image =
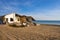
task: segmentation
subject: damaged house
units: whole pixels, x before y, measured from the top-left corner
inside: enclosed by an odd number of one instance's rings
[[[12,14],[8,14],[1,17],[2,21],[3,19],[3,23],[5,23],[7,25],[13,25],[14,24],[18,26],[24,25],[25,26],[30,25],[34,25],[36,24],[32,22],[36,20],[32,17],[31,16],[19,15],[15,13],[10,13]]]

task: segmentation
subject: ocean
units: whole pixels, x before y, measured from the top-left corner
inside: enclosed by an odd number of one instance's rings
[[[33,22],[36,22],[34,23],[43,24],[47,24],[56,25],[60,25],[60,21],[50,20],[37,20]]]
[[[35,20],[37,21],[32,21],[38,24],[47,24],[56,25],[60,25],[60,21],[50,20]],[[2,24],[4,22],[0,20],[0,24]]]

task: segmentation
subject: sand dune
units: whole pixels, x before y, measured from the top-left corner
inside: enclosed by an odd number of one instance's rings
[[[58,26],[46,25],[33,26],[29,27],[12,27],[5,25],[0,25],[0,40],[60,40],[60,27]]]

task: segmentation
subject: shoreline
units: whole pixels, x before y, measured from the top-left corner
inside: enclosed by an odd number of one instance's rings
[[[54,26],[60,26],[60,25],[50,24],[41,24],[39,25],[43,25]]]
[[[38,24],[36,25],[41,25],[52,26],[60,26],[60,25],[54,24]]]
[[[50,24],[36,24],[36,26],[59,26],[60,28],[60,25]],[[7,25],[5,24],[0,24],[2,26],[3,25]],[[31,26],[32,26],[32,25],[31,24]]]

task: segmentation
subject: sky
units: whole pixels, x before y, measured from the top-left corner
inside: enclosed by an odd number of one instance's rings
[[[60,0],[0,0],[0,16],[5,15],[10,13],[14,13],[14,12],[21,15],[25,15],[34,17],[36,20],[60,20]]]

